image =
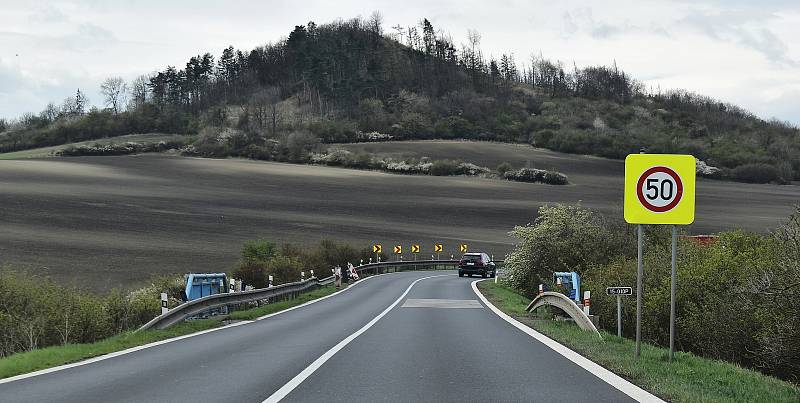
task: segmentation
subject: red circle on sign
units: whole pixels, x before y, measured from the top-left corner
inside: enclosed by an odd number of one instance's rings
[[[666,212],[674,208],[681,201],[683,190],[683,186],[679,175],[675,171],[670,168],[662,166],[655,166],[657,167],[652,167],[645,171],[640,177],[637,184],[637,195],[640,202],[645,208],[651,211],[660,213],[662,212]],[[672,177],[676,185],[676,194],[673,200],[665,206],[656,206],[648,202],[643,193],[642,187],[646,178],[652,174],[658,172],[662,172]]]

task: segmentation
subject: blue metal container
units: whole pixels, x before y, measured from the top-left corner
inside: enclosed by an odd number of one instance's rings
[[[227,292],[228,290],[228,281],[225,273],[190,273],[187,278],[187,282],[185,292],[186,300],[189,301],[210,295]]]
[[[557,279],[561,279],[562,285],[567,292],[568,297],[573,300],[580,304],[581,303],[580,282],[580,278],[577,272],[553,272],[553,279],[554,283],[557,283]]]

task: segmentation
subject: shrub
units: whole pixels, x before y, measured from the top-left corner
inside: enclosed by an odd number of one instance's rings
[[[515,181],[537,183],[543,183],[557,185],[565,185],[569,183],[566,175],[557,172],[531,168],[523,168],[515,171],[508,171],[503,174],[504,178]]]
[[[632,231],[619,220],[613,221],[580,206],[558,205],[544,206],[539,209],[538,216],[532,225],[514,227],[510,234],[518,240],[517,246],[506,259],[506,266],[510,275],[505,279],[512,286],[527,295],[532,296],[540,283],[550,283],[553,271],[577,271],[581,274],[590,267],[600,263],[606,263],[614,256],[631,254],[633,250]]]
[[[135,329],[159,314],[160,310],[159,293],[165,290],[164,284],[181,284],[180,280],[173,277],[158,279],[155,283],[126,295],[119,291],[113,291],[106,296],[100,296],[74,288],[59,285],[48,279],[23,272],[16,272],[6,268],[0,268],[0,358],[19,352],[55,345],[93,342],[126,330]]]
[[[255,288],[265,288],[268,284],[268,272],[267,261],[253,260],[242,260],[232,273],[232,277],[236,279],[241,280],[244,284],[253,286]]]
[[[449,176],[457,174],[458,168],[458,162],[450,160],[438,160],[433,162],[430,168],[430,174],[434,176]]]
[[[507,162],[503,162],[497,166],[496,170],[500,176],[504,176],[506,172],[512,171],[513,169],[512,165],[511,164]]]
[[[243,261],[257,261],[264,262],[276,255],[277,246],[274,242],[266,240],[250,240],[245,242],[242,248],[241,255]]]
[[[764,163],[752,163],[738,166],[731,171],[731,177],[736,180],[749,183],[768,183],[777,181],[779,178],[779,174],[777,168],[772,165]]]

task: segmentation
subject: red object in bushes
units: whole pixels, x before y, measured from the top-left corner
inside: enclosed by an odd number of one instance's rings
[[[716,242],[718,236],[714,235],[696,235],[694,236],[688,236],[687,238],[699,245],[704,246],[708,246]]]

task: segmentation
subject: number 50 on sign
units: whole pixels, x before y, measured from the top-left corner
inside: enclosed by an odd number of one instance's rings
[[[651,154],[630,154],[625,161],[624,217],[627,222],[633,224],[690,224],[694,221],[695,201],[695,181],[696,163],[694,157],[690,155]]]

